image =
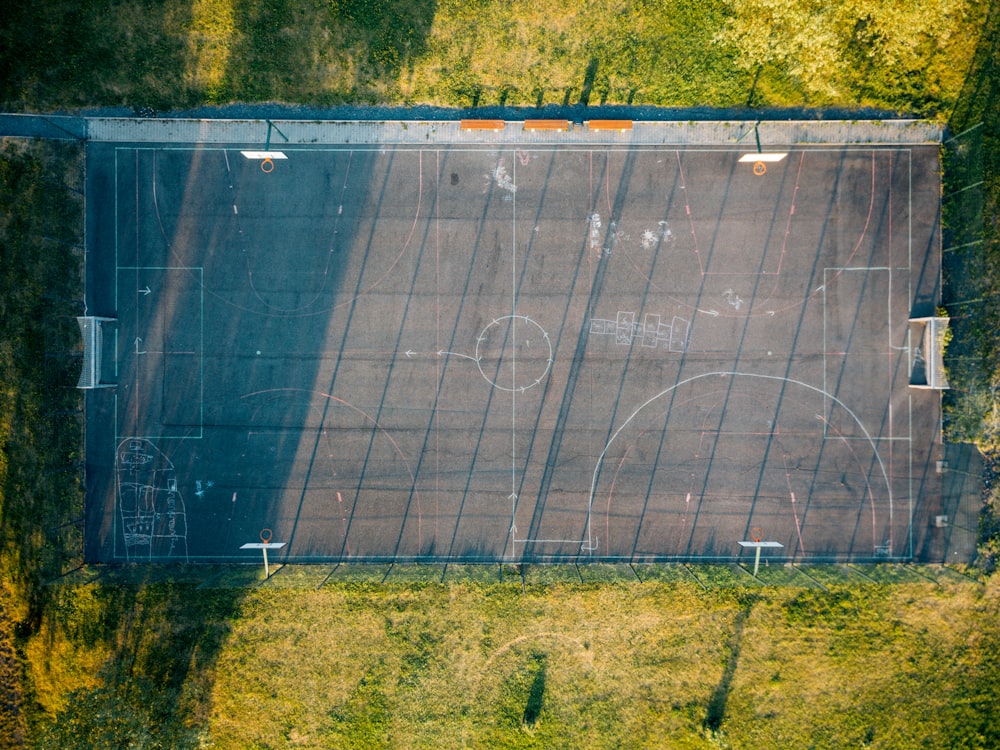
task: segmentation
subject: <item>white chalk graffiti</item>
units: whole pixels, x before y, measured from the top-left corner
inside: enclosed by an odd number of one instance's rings
[[[725,290],[722,294],[722,296],[730,306],[732,306],[735,310],[739,311],[744,301],[730,288]]]
[[[186,513],[183,498],[179,490],[173,464],[152,442],[143,438],[131,438],[120,441],[116,454],[118,513],[121,523],[127,558],[140,555],[149,558],[188,558]]]
[[[596,249],[600,243],[600,230],[602,226],[601,216],[597,213],[594,213],[589,216],[587,220],[590,227],[590,245],[591,249]]]
[[[669,226],[668,222],[664,220],[658,222],[659,231],[655,232],[650,229],[646,229],[643,233],[640,242],[643,249],[648,250],[652,250],[659,244],[670,244],[673,240],[673,233]]]
[[[637,339],[641,346],[649,348],[662,348],[679,353],[685,351],[688,337],[689,321],[674,315],[670,323],[661,323],[661,315],[648,313],[644,314],[642,321],[637,323],[635,311],[619,311],[615,320],[594,318],[590,322],[590,335],[614,335],[616,344],[629,347]]]
[[[668,243],[673,241],[673,233],[669,226],[668,221],[663,220],[658,222],[660,229],[660,238],[663,243]]]
[[[507,172],[503,159],[499,159],[492,173],[492,178],[498,187],[511,193],[515,193],[517,189],[512,177]]]

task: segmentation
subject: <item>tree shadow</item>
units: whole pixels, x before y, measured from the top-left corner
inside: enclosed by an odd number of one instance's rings
[[[992,3],[960,95],[948,123],[949,135],[943,147],[943,303],[951,318],[952,337],[944,356],[952,388],[944,393],[945,435],[952,440],[975,440],[983,435],[985,417],[993,400],[989,381],[1000,360],[993,324],[998,310],[995,265],[990,258],[999,236],[995,208],[1000,200],[997,177],[1000,172],[1000,110],[995,103],[1000,99],[1000,4]]]
[[[369,63],[381,69],[385,74],[395,75],[413,58],[423,53],[437,7],[436,0],[344,0],[337,8],[338,16],[365,47]]]
[[[0,489],[0,559],[4,583],[20,604],[11,616],[19,636],[35,631],[47,602],[44,583],[80,563],[82,512],[82,398],[74,386],[81,370],[77,354],[79,331],[74,317],[82,313],[80,280],[82,257],[79,241],[83,230],[83,202],[75,182],[82,172],[82,148],[76,143],[35,142],[21,148],[10,144],[0,155],[0,211],[5,217],[0,239],[5,251],[0,277],[0,316],[4,321],[0,388],[7,394],[0,406],[3,454]]]
[[[341,0],[311,20],[323,26],[322,32],[303,37],[298,32],[301,23],[293,4],[267,2],[263,0],[237,0],[234,9],[234,44],[216,101],[269,101],[294,99],[302,102],[332,100],[376,101],[385,98],[385,91],[412,62],[424,52],[437,7],[437,0]],[[326,78],[321,69],[346,55],[350,60],[349,66],[353,69],[352,90],[318,91],[316,83]]]
[[[183,579],[184,569],[137,566],[112,571],[97,583],[81,586],[63,586],[57,596],[59,606],[47,610],[46,632],[53,638],[64,639],[74,648],[97,648],[110,654],[96,675],[97,685],[72,692],[61,711],[34,729],[37,746],[72,748],[152,746],[142,740],[154,740],[158,747],[189,748],[200,747],[211,706],[210,696],[218,656],[229,636],[231,620],[239,616],[246,589],[239,587],[203,589],[196,578]]]
[[[166,108],[193,103],[194,97],[184,81],[188,53],[187,40],[169,30],[187,26],[190,7],[180,3],[163,3],[156,0],[135,0],[126,11],[117,0],[49,0],[44,3],[8,3],[4,21],[0,25],[0,102],[5,102],[9,111],[107,104]],[[121,19],[142,19],[137,24]]]
[[[727,645],[728,654],[721,679],[711,697],[703,724],[704,729],[714,733],[720,729],[724,719],[733,679],[735,675],[740,655],[744,627],[753,605],[753,599],[746,599],[734,620],[734,629]]]
[[[531,729],[537,724],[544,706],[544,698],[546,686],[547,656],[543,653],[533,653],[530,668],[534,673],[522,718],[522,725]]]
[[[595,57],[590,59],[586,68],[580,97],[579,104],[584,106],[588,106],[599,66],[599,59]]]
[[[949,126],[952,131],[957,133],[975,125],[979,120],[989,119],[994,135],[1000,127],[1000,111],[996,106],[1000,92],[1000,4],[992,3],[961,91],[949,119]]]

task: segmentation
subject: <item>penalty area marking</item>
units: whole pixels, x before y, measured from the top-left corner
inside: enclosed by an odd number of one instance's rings
[[[192,399],[182,400],[189,404],[196,401],[197,414],[183,425],[173,424],[181,429],[175,432],[169,429],[170,425],[159,422],[159,432],[151,431],[139,434],[137,421],[123,419],[120,426],[118,393],[114,393],[115,425],[115,443],[124,438],[144,439],[152,441],[163,439],[204,439],[205,331],[204,268],[200,266],[130,266],[116,266],[115,305],[121,311],[120,301],[131,298],[136,299],[136,305],[121,312],[116,332],[116,350],[118,333],[131,324],[132,329],[126,338],[135,342],[135,349],[128,345],[115,353],[115,375],[119,376],[122,357],[127,354],[134,355],[137,374],[141,373],[145,355],[157,355],[162,358],[162,363],[154,367],[164,367],[169,355],[197,355],[197,380]],[[176,301],[179,296],[168,291],[171,287],[169,279],[178,273],[182,281],[189,279],[197,291],[197,305],[178,307],[189,312],[196,311],[196,320],[187,328],[197,331],[195,351],[146,351],[148,344],[144,341],[147,327],[155,328],[156,318],[145,322],[145,327],[140,328],[142,312],[140,305],[159,304],[158,296]],[[139,409],[156,403],[141,400],[137,389],[130,395]],[[150,281],[159,277],[155,291],[150,291]],[[132,427],[127,435],[119,434],[120,427]],[[175,320],[171,331],[186,327]]]
[[[696,375],[681,381],[649,398],[635,410],[613,434],[601,452],[596,462],[589,493],[586,523],[584,537],[580,542],[582,552],[597,550],[597,541],[592,535],[592,511],[599,473],[606,455],[611,445],[640,412],[661,397],[684,385],[704,378],[717,377],[742,377],[791,383],[828,397],[847,412],[858,425],[869,443],[880,468],[887,491],[889,524],[891,530],[893,521],[893,499],[891,483],[876,442],[852,410],[838,398],[817,387],[801,381],[785,377],[753,373],[744,373],[732,371],[719,371]]]
[[[876,272],[886,273],[890,291],[892,286],[892,269],[887,266],[849,266],[845,267],[824,267],[823,272],[823,284],[815,290],[822,292],[822,309],[823,313],[822,334],[823,376],[822,390],[825,394],[829,389],[828,374],[830,367],[828,360],[831,346],[828,322],[831,318],[827,300],[827,293],[831,285],[849,278],[849,274],[861,272],[867,276]],[[858,440],[873,439],[879,442],[911,442],[912,434],[905,436],[895,436],[891,435],[870,438],[854,435],[838,435],[839,440]],[[889,293],[887,301],[888,305],[886,323],[888,352],[894,349],[892,338],[892,295]],[[828,423],[823,420],[822,436],[825,440],[828,436]],[[862,284],[868,284],[868,278],[862,280]],[[824,403],[824,413],[830,411]],[[891,381],[892,367],[889,371]],[[856,300],[860,302],[860,297]]]

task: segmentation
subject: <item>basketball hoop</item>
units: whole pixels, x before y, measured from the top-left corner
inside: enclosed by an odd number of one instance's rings
[[[272,530],[269,528],[263,528],[259,533],[260,542],[251,542],[243,544],[240,548],[241,550],[250,549],[260,549],[262,553],[265,573],[265,578],[269,578],[270,574],[268,556],[268,549],[281,550],[288,544],[284,542],[276,543],[271,542],[272,536]]]
[[[783,160],[788,156],[787,152],[767,152],[761,151],[758,144],[758,152],[753,152],[745,153],[738,159],[739,163],[753,163],[752,169],[755,176],[763,176],[767,170],[767,163],[774,162],[779,162]]]
[[[244,158],[254,161],[260,161],[260,169],[265,173],[269,173],[273,171],[275,167],[274,160],[284,160],[288,158],[284,152],[267,150],[261,151],[244,150],[240,152]]]
[[[764,530],[760,527],[753,527],[750,531],[751,541],[739,541],[738,543],[741,547],[754,549],[754,560],[753,577],[756,578],[758,573],[762,548],[777,549],[783,548],[783,544],[776,541],[764,541]]]

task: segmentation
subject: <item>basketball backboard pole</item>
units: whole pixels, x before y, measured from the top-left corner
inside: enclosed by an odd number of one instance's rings
[[[761,553],[761,548],[783,548],[784,545],[775,541],[763,541],[755,540],[753,541],[740,541],[738,542],[741,547],[755,549],[755,558],[753,575],[756,579],[758,572]]]
[[[261,549],[263,554],[263,560],[265,571],[265,577],[269,579],[269,572],[268,549],[280,549],[286,546],[286,543],[272,543],[252,542],[241,545],[240,549]]]
[[[278,132],[279,135],[283,138],[286,143],[289,141],[288,137],[271,121],[267,118],[266,122],[268,126],[268,129],[266,138],[265,151],[269,151],[272,129]]]
[[[270,529],[264,528],[260,534],[260,542],[251,542],[243,544],[240,548],[241,550],[250,549],[262,549],[263,560],[265,571],[265,579],[269,578],[269,572],[268,549],[280,549],[286,546],[285,542],[276,543],[270,541],[272,537],[272,533]]]
[[[264,151],[244,150],[240,152],[246,159],[260,161],[261,170],[265,173],[271,173],[274,169],[274,159],[280,159],[282,160],[287,159],[286,153],[279,151],[270,151],[270,145],[272,130],[276,131],[286,143],[290,140],[271,120],[264,120],[267,124],[268,128],[266,136]]]
[[[760,143],[758,128],[761,121],[759,120],[755,122],[752,130],[748,130],[736,139],[736,143],[739,143],[751,133],[754,134],[756,139],[758,152],[762,151]]]

